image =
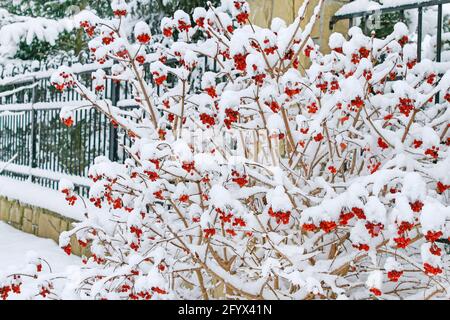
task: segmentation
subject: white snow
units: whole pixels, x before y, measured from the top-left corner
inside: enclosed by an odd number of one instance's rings
[[[36,37],[39,41],[47,42],[52,45],[54,45],[60,33],[73,30],[74,26],[73,21],[67,18],[56,20],[37,17],[13,16],[15,21],[2,26],[0,24],[0,57],[13,57],[17,52],[19,43],[23,41],[30,45]]]
[[[28,263],[27,253],[31,251],[38,253],[40,257],[46,260],[51,266],[53,271],[60,272],[70,265],[80,264],[80,258],[73,255],[69,256],[52,240],[40,238],[30,234],[25,233],[16,229],[1,221],[0,222],[0,272],[16,271],[17,267],[21,267]],[[48,267],[43,264],[43,268]]]
[[[43,208],[76,220],[81,220],[85,211],[83,203],[80,199],[77,200],[74,206],[69,206],[66,201],[63,193],[34,184],[27,181],[21,181],[6,177],[0,176],[0,195],[13,199],[21,201],[23,203]],[[88,208],[93,209],[91,203],[87,201]],[[52,199],[52,201],[48,201],[48,199]]]
[[[0,78],[0,86],[28,82],[32,81],[34,79],[38,80],[41,79],[51,77],[54,72],[58,70],[55,69],[47,69],[49,70],[42,71],[30,72],[25,75],[21,74],[13,76],[6,77]],[[83,64],[77,63],[72,65],[70,69],[74,74],[83,72],[94,71],[100,68],[107,68],[112,67],[113,61],[107,61],[103,64],[97,63],[98,62],[93,63]]]
[[[45,169],[36,168],[32,168],[28,166],[18,165],[13,163],[1,162],[0,160],[0,167],[5,171],[11,172],[23,175],[32,175],[36,177],[51,179],[51,180],[58,181],[62,179],[70,180],[72,182],[78,185],[84,186],[88,186],[92,183],[88,178],[70,175],[57,172]]]
[[[430,0],[382,0],[381,4],[377,2],[368,0],[356,0],[345,5],[340,8],[336,13],[336,15],[342,15],[373,10],[377,10],[386,8],[390,8],[397,7],[402,5],[419,3],[423,2],[427,2]]]
[[[380,9],[381,5],[378,3],[374,1],[366,0],[359,0],[357,1],[351,2],[341,7],[336,13],[337,16],[342,15],[358,12],[372,10]]]

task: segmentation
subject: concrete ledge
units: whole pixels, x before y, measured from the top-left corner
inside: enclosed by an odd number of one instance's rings
[[[27,233],[33,234],[39,237],[51,239],[58,243],[60,234],[64,231],[70,230],[73,222],[76,222],[76,220],[66,217],[46,209],[44,209],[22,203],[17,200],[13,200],[3,196],[0,196],[0,220],[4,221],[15,228]],[[74,237],[72,237],[71,242],[72,250],[73,254],[80,256],[84,255],[89,256],[89,250],[86,248],[82,248]]]

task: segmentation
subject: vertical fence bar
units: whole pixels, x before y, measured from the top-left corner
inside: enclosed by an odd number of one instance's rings
[[[38,100],[38,89],[39,85],[37,85],[33,87],[31,106],[30,117],[31,115],[31,141],[30,145],[31,149],[29,163],[30,168],[32,169],[36,167],[36,156],[37,134],[37,130],[36,111],[34,107],[34,105]],[[33,183],[34,181],[34,177],[31,173],[29,177],[30,178]],[[34,78],[32,83],[36,83],[36,78]]]
[[[438,5],[438,11],[437,20],[438,18],[437,25],[437,53],[436,60],[437,62],[441,62],[442,42],[442,14],[443,16],[442,4]]]
[[[117,161],[118,157],[118,135],[117,128],[111,123],[109,123],[109,157],[111,161]],[[112,81],[111,79],[111,99],[112,105],[113,107],[117,107],[118,102],[120,98],[120,83]]]

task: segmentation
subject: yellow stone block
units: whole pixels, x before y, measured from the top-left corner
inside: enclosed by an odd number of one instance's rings
[[[52,239],[56,242],[58,243],[59,239],[59,234],[61,219],[51,214],[46,211],[44,211],[40,213],[38,223],[38,229],[37,236]]]
[[[28,220],[27,219],[23,219],[25,220],[23,221],[21,230],[27,233],[33,234],[34,232],[33,224]]]
[[[23,219],[30,222],[31,224],[33,220],[33,209],[30,207],[25,207],[24,210],[24,214]]]
[[[18,202],[15,202],[9,211],[9,221],[13,223],[13,224],[20,225],[22,224],[22,221],[24,209]]]
[[[33,211],[32,222],[34,225],[38,225],[40,213],[41,214],[44,210],[40,208],[35,208],[37,207],[33,208]]]
[[[9,201],[5,198],[1,198],[0,203],[0,220],[7,222],[9,221],[9,214],[11,206],[11,202]]]

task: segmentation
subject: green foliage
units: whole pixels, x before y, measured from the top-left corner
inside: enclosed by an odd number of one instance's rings
[[[386,13],[381,15],[380,28],[376,30],[376,37],[379,38],[384,38],[392,33],[394,29],[394,25],[398,22],[404,22],[406,25],[409,22],[401,12],[389,12],[391,13]]]
[[[89,9],[95,11],[99,16],[108,17],[112,17],[111,0],[97,0],[93,1],[83,0],[36,0],[32,1],[18,0],[0,0],[0,7],[6,9],[11,13],[19,16],[42,17],[53,19],[59,19],[70,16],[84,9]],[[30,45],[24,41],[19,44],[19,50],[14,58],[24,60],[36,60],[41,61],[53,56],[79,56],[86,48],[87,37],[79,30],[74,30],[73,32],[62,32],[54,45],[34,39]],[[176,10],[183,10],[188,13],[192,14],[194,8],[200,6],[206,6],[206,0],[173,0],[169,1],[157,0],[130,0],[131,14],[134,18],[147,21],[152,28],[152,32],[155,34],[160,33],[159,26],[162,16],[171,16]],[[213,5],[220,3],[220,0],[212,0]]]
[[[34,38],[31,44],[27,44],[25,41],[19,42],[19,49],[15,56],[16,59],[27,60],[32,60],[43,61],[47,60],[49,56],[62,55],[73,55],[76,51],[75,40],[76,42],[76,33],[72,32],[62,32],[54,45],[44,41],[39,41],[38,39]]]
[[[403,22],[407,25],[409,23],[408,19],[400,12],[387,12],[389,13],[384,13],[379,16],[372,15],[365,20],[365,18],[361,19],[360,27],[361,27],[366,35],[370,36],[372,31],[375,31],[375,36],[380,39],[384,38],[389,35],[393,32],[394,26],[397,22]]]
[[[166,15],[170,15],[172,14],[177,10],[182,10],[190,14],[192,14],[193,9],[197,7],[205,7],[206,5],[206,1],[202,0],[173,0],[167,3],[168,4],[164,7],[162,4],[163,0],[156,0],[160,7],[160,11],[163,11]],[[213,4],[211,5],[215,6],[217,5],[221,2],[218,0],[209,1]]]
[[[15,0],[0,0],[0,7],[4,8],[11,13],[19,16],[42,17],[52,19],[61,19],[75,14],[81,10],[89,8],[96,12],[102,16],[111,16],[112,12],[109,0],[98,0],[94,1],[82,0],[56,0],[52,1],[38,0],[31,1]],[[73,32],[62,32],[54,45],[47,42],[34,39],[30,45],[23,41],[19,44],[19,49],[14,58],[24,60],[36,60],[41,61],[53,56],[71,56],[78,55],[85,47],[86,39],[82,32],[75,30]]]
[[[10,13],[23,16],[38,17],[42,17],[56,19],[66,17],[80,9],[89,8],[96,11],[99,15],[106,16],[110,16],[112,13],[110,6],[110,1],[106,0],[97,0],[93,1],[83,0],[55,0],[51,1],[41,0],[26,1],[22,0],[0,0],[0,7],[7,9]]]

